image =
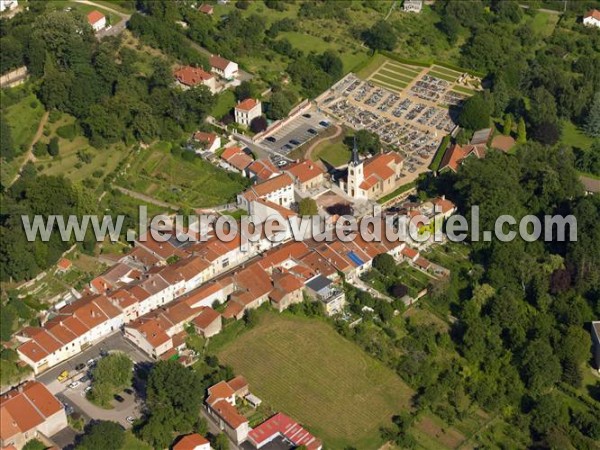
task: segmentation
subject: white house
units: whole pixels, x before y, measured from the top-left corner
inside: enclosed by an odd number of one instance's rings
[[[221,147],[221,138],[215,133],[210,133],[198,131],[193,135],[193,140],[203,146],[203,150],[213,153]]]
[[[294,188],[293,190],[294,181],[291,175],[285,173],[252,186],[244,192],[237,196],[238,206],[248,211],[251,202],[260,199],[266,200],[280,206],[287,208],[294,202]]]
[[[18,6],[18,0],[0,0],[0,12],[8,11],[14,9]]]
[[[217,55],[211,55],[209,62],[211,67],[211,71],[215,73],[225,79],[229,80],[234,79],[238,72],[238,64],[234,62],[228,60]]]
[[[252,98],[248,98],[238,103],[235,108],[235,121],[241,125],[250,126],[251,122],[256,118],[261,116],[262,112],[262,105],[260,101]]]
[[[420,13],[422,10],[423,5],[423,1],[421,0],[405,0],[403,4],[403,11],[407,12],[411,12]]]
[[[103,14],[96,10],[90,12],[87,16],[88,22],[95,32],[98,32],[106,27],[106,18]]]
[[[586,13],[583,19],[583,24],[586,26],[591,26],[595,27],[600,28],[600,11],[596,9],[592,9]]]

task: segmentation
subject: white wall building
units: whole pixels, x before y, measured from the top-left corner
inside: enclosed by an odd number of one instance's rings
[[[258,100],[249,98],[244,100],[236,105],[235,110],[235,121],[240,124],[246,126],[250,126],[251,122],[256,118],[262,116],[262,103]]]

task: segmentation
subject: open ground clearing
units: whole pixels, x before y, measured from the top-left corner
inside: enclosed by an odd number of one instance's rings
[[[171,144],[164,142],[160,142],[147,149],[138,150],[135,154],[127,173],[116,183],[123,187],[157,199],[162,201],[195,208],[222,204],[234,200],[236,195],[246,187],[247,180],[238,175],[219,169],[195,156],[188,161],[171,153]]]
[[[233,366],[236,372],[245,376],[249,381],[251,390],[275,408],[291,415],[323,439],[328,448],[342,448],[350,444],[362,449],[377,448],[380,444],[379,427],[388,423],[391,416],[408,409],[412,390],[407,386],[390,370],[364,353],[361,349],[337,334],[331,327],[324,322],[270,312],[261,314],[260,323],[254,328],[223,346],[218,354],[220,360]]]

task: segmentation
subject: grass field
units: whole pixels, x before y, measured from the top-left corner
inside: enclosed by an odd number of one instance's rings
[[[47,175],[63,175],[75,182],[80,182],[84,180],[94,180],[96,186],[99,186],[101,182],[107,175],[115,170],[117,166],[129,153],[123,144],[115,144],[103,149],[95,149],[84,136],[79,135],[70,140],[59,137],[59,155],[53,158],[48,155],[38,159],[36,166],[43,167],[41,172]],[[56,122],[47,124],[46,128],[50,131],[50,135],[41,139],[42,142],[47,142],[56,135],[56,130],[62,126],[74,124],[75,118],[67,114],[63,114]],[[86,163],[81,160],[81,151],[91,156],[91,162]]]
[[[220,360],[233,366],[236,373],[244,375],[248,379],[251,391],[277,409],[285,412],[303,424],[323,440],[327,448],[338,449],[351,445],[361,449],[374,449],[380,446],[379,426],[388,424],[391,416],[408,409],[412,392],[394,373],[366,354],[356,346],[339,335],[326,323],[294,316],[266,312],[261,315],[259,325],[223,346],[218,354]]]
[[[437,70],[430,70],[427,74],[427,75],[451,82],[456,82],[457,78],[457,77],[451,74],[442,73],[436,69]]]
[[[556,26],[560,17],[559,15],[546,13],[538,10],[531,20],[530,24],[534,32],[544,37],[548,37],[553,33]]]
[[[216,118],[219,119],[226,115],[235,105],[235,95],[231,90],[227,89],[217,95],[217,101],[211,112],[211,115]]]
[[[31,143],[36,132],[40,121],[44,113],[44,109],[42,105],[33,93],[31,93],[23,98],[18,102],[2,111],[3,116],[11,128],[12,137],[14,145],[19,151],[23,151],[27,149]]]
[[[343,142],[343,135],[338,139],[331,141],[326,141],[315,149],[312,154],[312,158],[314,161],[321,160],[325,161],[335,167],[346,164],[350,159],[351,155],[351,151]]]
[[[476,92],[475,90],[471,89],[461,86],[456,86],[451,90],[462,94],[470,95],[474,95]]]
[[[579,148],[585,150],[589,149],[592,145],[593,139],[583,133],[576,125],[569,121],[564,121],[563,124],[561,138],[561,143],[572,147]]]
[[[103,14],[107,17],[107,24],[114,25],[121,21],[121,17],[118,15],[108,11],[104,8],[86,4],[73,2],[68,0],[54,0],[51,2],[51,7],[56,10],[61,9],[68,7],[81,12],[84,15],[86,15],[92,11],[97,10]],[[117,5],[110,5],[111,8],[117,10],[122,9]],[[109,5],[109,2],[105,2],[105,4]]]
[[[237,194],[247,186],[247,180],[238,175],[217,168],[205,161],[196,157],[191,161],[187,161],[178,156],[174,156],[170,151],[170,143],[160,142],[145,150],[141,150],[136,154],[126,175],[118,184],[126,188],[155,198],[163,201],[195,208],[221,204],[233,200]]]

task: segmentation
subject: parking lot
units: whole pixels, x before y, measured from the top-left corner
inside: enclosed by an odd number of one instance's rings
[[[281,128],[268,136],[260,142],[261,146],[268,148],[269,150],[283,155],[287,155],[294,149],[316,137],[330,125],[330,119],[326,116],[316,111],[310,111],[306,113],[298,116]]]

